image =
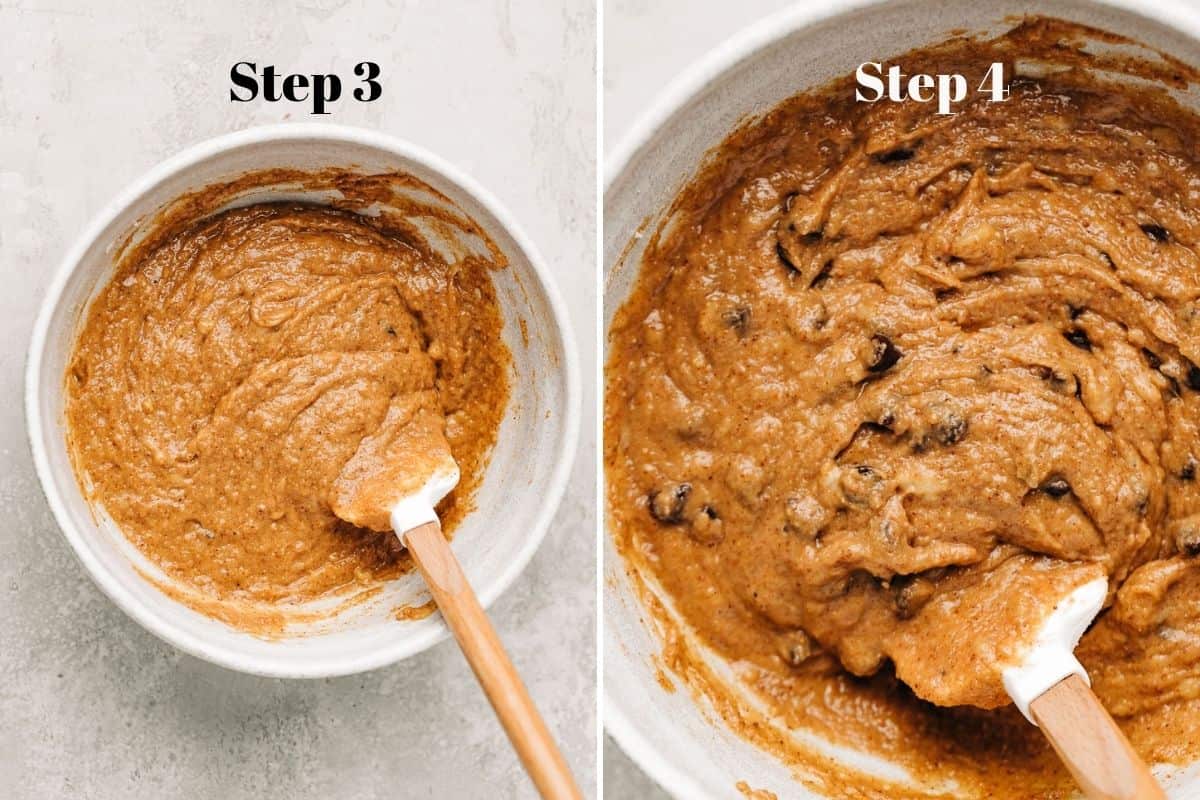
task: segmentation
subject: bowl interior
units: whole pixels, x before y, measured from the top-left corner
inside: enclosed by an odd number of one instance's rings
[[[572,354],[554,302],[529,246],[493,202],[433,158],[382,138],[285,126],[273,133],[249,132],[215,146],[202,145],[162,167],[113,206],[113,215],[86,240],[53,308],[45,310],[45,341],[31,353],[31,403],[31,435],[47,495],[65,533],[101,587],[144,626],[186,651],[236,669],[277,676],[318,676],[348,673],[386,664],[425,648],[449,633],[439,615],[404,622],[394,618],[397,607],[424,604],[430,597],[415,572],[388,583],[380,594],[327,620],[299,626],[282,639],[267,640],[243,633],[172,600],[138,572],[162,576],[101,513],[94,517],[72,473],[64,436],[62,380],[76,330],[89,301],[110,276],[116,242],[132,231],[136,238],[164,205],[183,194],[254,170],[285,168],[312,171],[335,167],[369,173],[398,171],[411,174],[439,192],[482,227],[508,258],[509,267],[492,273],[503,318],[503,340],[513,355],[512,394],[487,471],[475,497],[476,508],[457,528],[453,546],[485,605],[512,581],[535,550],[557,501],[571,447],[573,391],[568,380]],[[329,193],[306,193],[286,184],[260,186],[227,205],[284,199],[323,202]]]
[[[753,26],[718,49],[671,86],[618,150],[609,170],[604,205],[605,329],[635,282],[644,245],[680,188],[693,176],[705,153],[715,146],[746,116],[759,114],[800,91],[852,72],[862,61],[883,59],[948,38],[955,29],[999,34],[1013,25],[1011,15],[1038,14],[1055,16],[1122,33],[1187,62],[1200,65],[1200,12],[1182,3],[1161,3],[1140,13],[1122,6],[1067,0],[1047,2],[944,3],[937,0],[899,0],[866,6],[861,2],[830,4],[843,11],[832,15],[806,3]],[[737,781],[791,798],[815,796],[795,782],[792,770],[733,734],[710,709],[695,702],[678,678],[671,678],[680,689],[672,693],[662,689],[658,676],[661,641],[648,627],[647,618],[610,536],[604,536],[604,596],[605,713],[608,729],[631,756],[666,789],[680,798],[742,798]],[[833,749],[826,743],[813,743],[837,759],[876,774],[896,774],[868,754]],[[1172,797],[1200,796],[1200,763],[1172,776],[1167,785]],[[1200,98],[1192,95],[1183,100],[1196,107]]]

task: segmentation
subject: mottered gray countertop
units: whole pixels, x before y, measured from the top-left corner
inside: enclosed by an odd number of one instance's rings
[[[507,204],[540,248],[564,293],[588,377],[595,366],[595,13],[591,0],[512,0],[497,3],[336,0],[241,2],[0,0],[0,435],[0,796],[9,800],[215,798],[316,799],[534,797],[534,793],[461,656],[450,640],[392,667],[357,676],[308,682],[265,679],[234,673],[181,654],[143,630],[103,596],[83,571],[53,521],[33,472],[22,410],[23,366],[32,321],[52,271],[82,227],[126,184],[161,160],[200,140],[250,125],[311,119],[303,105],[229,102],[229,67],[245,59],[291,71],[349,73],[358,60],[381,64],[384,96],[368,105],[342,100],[324,121],[369,127],[412,140],[468,171]],[[569,489],[542,548],[516,583],[492,608],[495,622],[588,796],[594,796],[596,737],[595,683],[594,426],[585,422]],[[595,418],[595,395],[584,392],[583,420]]]

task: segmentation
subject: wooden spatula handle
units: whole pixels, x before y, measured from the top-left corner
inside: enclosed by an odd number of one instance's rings
[[[1030,703],[1031,714],[1087,797],[1093,800],[1165,800],[1165,795],[1146,765],[1133,749],[1128,740],[1083,679],[1073,674],[1052,687]]]
[[[571,773],[463,572],[436,521],[411,530],[403,538],[428,585],[433,597],[509,737],[523,764],[542,797],[548,800],[575,800],[582,797]]]

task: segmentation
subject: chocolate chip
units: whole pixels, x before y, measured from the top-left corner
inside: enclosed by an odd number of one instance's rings
[[[1064,333],[1064,337],[1073,345],[1083,350],[1092,351],[1092,344],[1086,332],[1078,328],[1074,328]]]
[[[740,335],[744,333],[748,326],[750,317],[750,308],[743,306],[725,311],[721,317],[726,326],[734,330]]]
[[[1167,242],[1170,237],[1169,232],[1162,226],[1155,224],[1143,224],[1139,226],[1144,233],[1156,242]]]
[[[1078,319],[1081,315],[1087,311],[1086,307],[1080,306],[1069,305],[1068,306],[1070,319],[1074,320]]]
[[[967,434],[969,427],[967,420],[952,412],[946,415],[933,429],[934,436],[938,442],[944,445],[952,445],[962,440]]]
[[[822,241],[823,237],[823,231],[821,230],[806,232],[801,238],[802,242],[807,245],[814,245]]]
[[[935,290],[935,298],[937,302],[943,302],[954,297],[959,293],[957,289],[951,288],[943,288]]]
[[[1188,460],[1179,472],[1179,476],[1180,480],[1189,482],[1194,480],[1196,476],[1197,463],[1194,457],[1190,456],[1189,455]]]
[[[1186,375],[1186,382],[1189,388],[1196,391],[1200,391],[1200,367],[1188,361],[1188,369]]]
[[[1173,525],[1176,544],[1179,550],[1190,557],[1200,555],[1200,522],[1194,514],[1177,522]]]
[[[1067,480],[1061,477],[1056,477],[1047,481],[1040,487],[1043,492],[1053,498],[1060,498],[1071,492],[1071,487]]]
[[[648,508],[654,519],[661,523],[671,525],[678,524],[683,521],[683,515],[687,500],[692,490],[691,484],[685,483],[680,483],[669,486],[664,489],[651,492],[648,497]]]
[[[887,487],[883,477],[871,466],[864,464],[859,464],[843,470],[839,478],[839,484],[843,497],[850,505],[877,509],[881,507]]]
[[[889,338],[881,334],[876,334],[871,337],[873,350],[868,370],[874,373],[883,373],[892,367],[903,357],[903,353],[897,348]]]
[[[883,153],[875,154],[874,159],[881,164],[891,164],[907,162],[913,158],[915,154],[915,150],[905,147],[901,147]]]
[[[1043,365],[1035,365],[1031,368],[1036,376],[1047,382],[1052,390],[1061,393],[1066,393],[1071,384],[1067,377],[1054,371],[1051,367]],[[1074,378],[1074,385],[1076,396],[1079,397],[1080,386],[1077,378]]]
[[[1142,353],[1149,366],[1153,369],[1158,370],[1162,364],[1161,358],[1154,352],[1147,348],[1142,348]]]

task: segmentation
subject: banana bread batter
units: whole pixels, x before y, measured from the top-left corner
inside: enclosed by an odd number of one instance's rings
[[[1080,37],[1118,43],[1114,36],[1045,19],[1031,20],[991,43],[962,39],[899,58],[907,73],[961,73],[974,88],[994,60],[1017,75],[1006,103],[972,96],[954,116],[937,116],[934,103],[856,103],[850,79],[794,98],[741,127],[707,158],[644,251],[636,287],[613,321],[605,400],[610,524],[631,569],[664,595],[701,644],[737,664],[738,676],[788,729],[807,728],[905,763],[928,785],[952,781],[990,797],[1056,797],[1071,785],[1033,727],[1006,706],[998,669],[1031,637],[1052,598],[1099,574],[1111,582],[1108,607],[1079,650],[1101,696],[1148,759],[1183,761],[1196,757],[1200,648],[1200,256],[1200,123],[1161,90],[1101,85],[1089,69],[1104,66],[1183,87],[1195,73],[1173,62],[1123,63],[1074,48]],[[666,658],[754,741],[799,759],[797,752],[720,689],[693,646],[672,635]],[[831,769],[810,764],[809,779],[829,791]],[[1041,73],[1022,64],[1035,57],[1065,67]],[[893,786],[866,791],[869,796],[905,796]]]
[[[430,438],[451,448],[464,480],[439,509],[449,530],[467,509],[507,403],[509,354],[500,337],[501,320],[489,272],[504,259],[474,223],[446,210],[422,209],[434,225],[456,225],[483,243],[482,251],[445,258],[402,216],[364,217],[339,208],[265,203],[212,214],[228,198],[277,174],[247,178],[176,203],[156,233],[126,254],[87,312],[67,374],[67,420],[75,466],[90,495],[149,559],[203,601],[204,610],[248,629],[279,626],[279,618],[234,613],[235,608],[278,608],[377,586],[412,567],[395,538],[350,523],[334,514],[337,498],[362,477],[361,463],[374,449],[407,446],[418,458]],[[343,206],[396,198],[389,184],[431,192],[405,176],[299,175],[292,179],[341,192]],[[387,530],[387,519],[356,519]]]

